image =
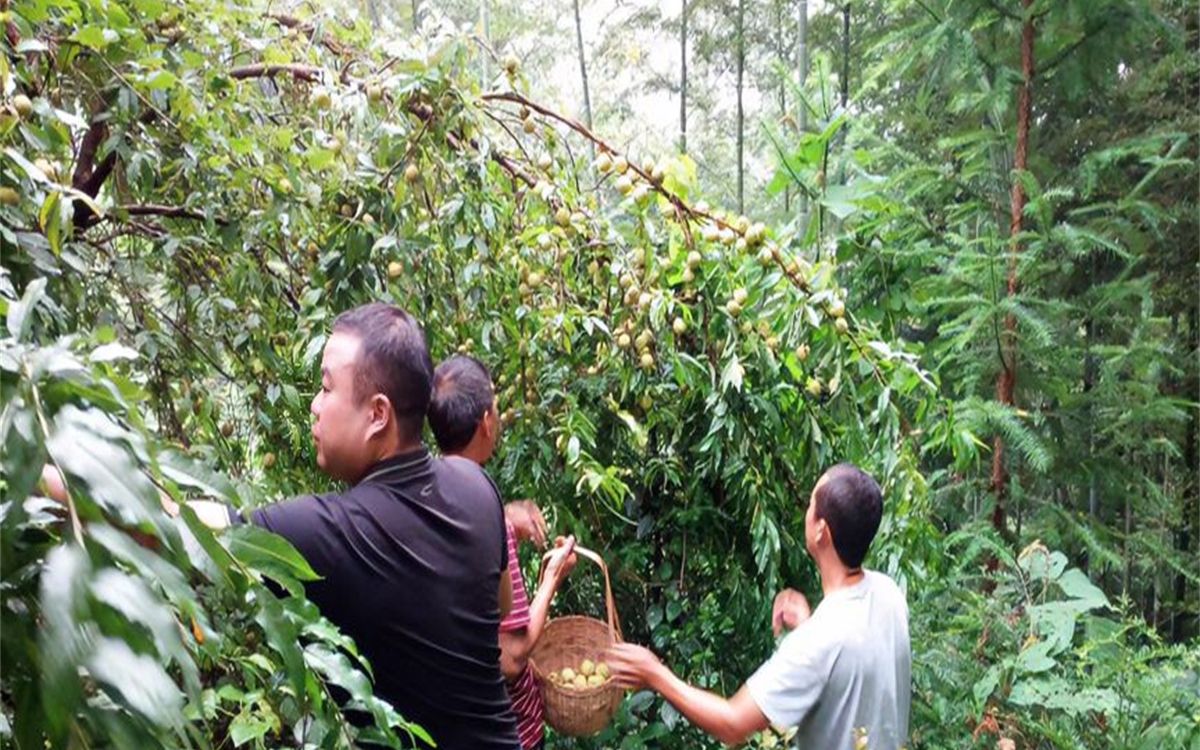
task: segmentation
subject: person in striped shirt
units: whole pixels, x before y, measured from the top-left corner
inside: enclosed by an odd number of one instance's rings
[[[527,661],[547,621],[549,606],[557,589],[575,564],[573,537],[555,539],[556,551],[545,564],[549,567],[530,603],[517,559],[518,542],[529,541],[543,549],[546,545],[546,522],[538,506],[530,500],[519,500],[504,505],[508,551],[508,571],[512,584],[512,607],[500,624],[501,670],[506,680],[522,747],[526,750],[544,747],[543,706],[540,691]],[[428,418],[436,440],[444,455],[462,457],[483,465],[492,457],[500,436],[500,426],[493,383],[488,369],[477,358],[455,354],[436,367]]]

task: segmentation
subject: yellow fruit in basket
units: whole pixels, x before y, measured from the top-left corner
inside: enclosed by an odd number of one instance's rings
[[[561,674],[561,678],[564,683],[569,683],[573,681],[577,675],[574,669],[568,667],[562,669]]]
[[[575,688],[584,688],[588,687],[588,678],[583,675],[576,675],[573,682]]]
[[[589,659],[582,660],[582,662],[578,671],[581,675],[590,676],[595,672],[595,664]]]
[[[601,679],[606,680],[610,677],[610,669],[606,662],[600,661],[595,666],[595,674],[601,677]]]
[[[587,682],[588,686],[593,687],[603,685],[606,680],[597,674],[593,674],[587,677]]]
[[[548,673],[547,678],[551,683],[558,684],[560,683],[560,676],[558,672],[552,671]]]

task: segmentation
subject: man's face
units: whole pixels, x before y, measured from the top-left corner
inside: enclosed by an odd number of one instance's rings
[[[315,418],[312,429],[319,467],[332,477],[346,481],[356,481],[367,467],[369,460],[366,449],[369,425],[371,421],[371,398],[357,398],[354,383],[361,343],[358,337],[344,333],[333,333],[326,344],[323,355],[321,373],[321,386],[311,403],[311,412]]]

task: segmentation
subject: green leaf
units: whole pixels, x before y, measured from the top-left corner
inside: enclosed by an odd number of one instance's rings
[[[303,655],[299,643],[299,629],[285,614],[280,602],[269,591],[261,590],[255,593],[258,609],[255,615],[255,621],[262,627],[267,639],[267,643],[281,656],[285,669],[284,676],[291,686],[295,695],[300,696],[304,694],[305,669]]]
[[[265,736],[271,728],[271,723],[264,719],[250,712],[248,708],[238,714],[229,725],[230,736],[235,746],[240,746]]]
[[[312,581],[320,578],[298,551],[284,538],[260,528],[249,524],[229,529],[224,536],[231,554],[250,567],[268,575],[283,583],[289,580]]]
[[[722,390],[727,390],[731,388],[736,391],[740,391],[743,385],[744,369],[736,355],[732,355],[726,363],[721,373],[720,384]]]
[[[44,295],[47,282],[46,277],[40,277],[30,282],[20,300],[9,303],[6,322],[9,333],[19,341],[25,340],[29,332],[33,319],[30,314]]]
[[[156,724],[167,727],[176,727],[180,725],[183,697],[179,690],[160,664],[150,657],[135,653],[124,640],[105,637],[97,642],[95,650],[85,662],[86,668],[97,681],[106,685],[132,709]]]
[[[74,41],[98,51],[102,51],[110,44],[119,40],[119,35],[111,29],[89,24],[79,29],[69,37]]]
[[[1105,594],[1096,586],[1092,583],[1082,571],[1074,567],[1066,571],[1056,582],[1062,592],[1088,609],[1111,606]]]

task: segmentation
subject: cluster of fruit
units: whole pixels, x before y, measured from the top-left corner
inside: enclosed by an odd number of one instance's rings
[[[610,673],[608,665],[604,662],[594,662],[589,659],[584,659],[577,669],[570,667],[565,667],[558,671],[549,671],[548,678],[551,682],[566,689],[583,689],[602,685],[610,679]]]

